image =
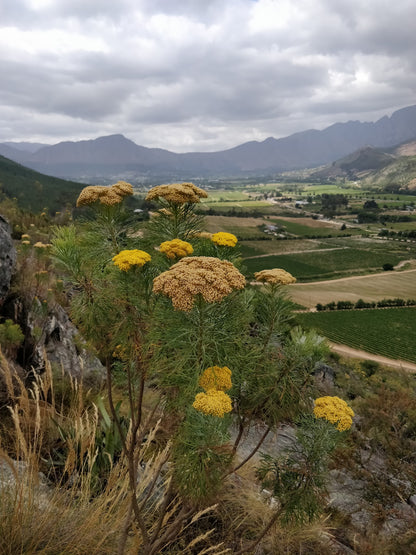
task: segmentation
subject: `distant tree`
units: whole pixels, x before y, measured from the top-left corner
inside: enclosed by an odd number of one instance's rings
[[[376,212],[372,211],[368,211],[362,210],[357,213],[358,224],[359,223],[370,223],[377,222],[378,220],[378,215]]]
[[[383,270],[386,271],[390,271],[394,270],[394,266],[390,263],[387,263],[383,264]]]
[[[380,208],[375,200],[368,200],[364,203],[363,208],[365,210],[377,210]]]
[[[337,210],[337,208],[344,206],[344,207],[348,206],[348,200],[345,194],[325,194],[327,193],[321,195],[322,208],[324,209]]]

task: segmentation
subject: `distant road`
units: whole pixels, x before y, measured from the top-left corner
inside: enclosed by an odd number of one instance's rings
[[[362,350],[354,349],[348,346],[335,343],[329,341],[329,344],[332,350],[337,353],[344,357],[349,358],[355,358],[367,360],[372,360],[377,362],[383,365],[389,366],[395,368],[399,368],[413,373],[416,372],[416,364],[406,361],[388,358],[363,351]]]

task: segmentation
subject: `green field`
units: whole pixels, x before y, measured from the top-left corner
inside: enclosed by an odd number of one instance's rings
[[[311,225],[307,225],[308,218],[278,219],[273,218],[272,223],[278,226],[279,231],[283,228],[284,231],[297,236],[323,236],[325,237],[329,235],[342,236],[346,234],[362,234],[362,229],[350,227],[342,231],[339,226],[325,224],[319,225],[320,222],[309,219]],[[301,224],[296,220],[300,220]]]
[[[368,310],[342,311],[297,314],[298,319],[303,326],[313,328],[334,342],[346,345],[372,353],[395,359],[405,360],[416,363],[416,308],[411,306],[406,308],[395,308]]]
[[[336,249],[326,251],[318,256],[316,252],[309,252],[266,256],[246,259],[244,263],[249,274],[263,269],[282,268],[289,272],[301,281],[309,281],[334,277],[349,274],[367,273],[376,270],[381,271],[383,264],[388,263],[395,265],[409,257],[408,253],[388,253],[378,250],[341,247]]]
[[[305,251],[323,249],[329,248],[326,242],[313,239],[280,240],[273,239],[269,240],[244,240],[239,243],[242,257],[257,257],[260,255],[278,255],[287,253],[291,253],[299,251]]]
[[[208,193],[208,198],[201,199],[202,204],[211,203],[222,202],[241,201],[245,201],[249,199],[249,195],[240,191],[218,190],[210,190],[206,192]]]
[[[300,195],[304,197],[310,195],[335,194],[353,195],[362,194],[366,194],[358,187],[343,187],[339,185],[333,184],[324,185],[318,184],[320,185],[306,185]]]
[[[234,209],[237,211],[260,209],[270,208],[271,204],[266,201],[262,201],[247,198],[237,201],[223,201],[225,200],[211,201],[207,200],[207,201],[201,204],[201,208],[205,209],[212,208],[216,209],[230,210]]]

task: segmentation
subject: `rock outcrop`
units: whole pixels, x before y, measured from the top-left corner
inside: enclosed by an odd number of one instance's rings
[[[16,251],[13,244],[9,225],[7,220],[0,215],[0,304],[3,302],[9,290],[10,282],[16,262]]]
[[[65,310],[58,303],[48,308],[46,314],[42,310],[41,301],[35,301],[29,308],[22,298],[9,298],[4,308],[4,313],[15,322],[19,324],[25,336],[24,342],[17,356],[17,362],[28,372],[42,373],[47,359],[55,370],[60,371],[78,380],[82,378],[85,383],[90,386],[99,386],[104,382],[105,370],[99,359],[89,351],[77,329],[70,320]]]

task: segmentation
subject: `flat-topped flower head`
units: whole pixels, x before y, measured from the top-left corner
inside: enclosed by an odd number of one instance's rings
[[[350,429],[354,415],[353,411],[345,401],[336,396],[325,396],[316,399],[313,414],[318,418],[323,418],[335,425],[339,431],[344,431]]]
[[[80,194],[77,200],[76,206],[80,206],[89,205],[99,201],[101,197],[102,197],[108,193],[109,187],[96,185],[94,186],[88,186],[83,189]]]
[[[205,414],[223,418],[225,414],[231,412],[232,408],[231,398],[227,394],[222,391],[214,389],[211,389],[206,392],[197,393],[193,406],[197,410]]]
[[[245,288],[245,278],[232,263],[213,257],[202,257],[187,257],[180,260],[169,269],[155,278],[153,282],[153,292],[162,294],[170,298],[175,309],[187,312],[191,311],[197,295],[201,295],[204,300],[209,303],[219,302],[234,290]]]
[[[238,241],[237,237],[234,235],[230,233],[224,232],[217,232],[211,236],[211,241],[220,246],[222,246],[235,247]]]
[[[120,203],[124,197],[133,194],[133,189],[131,185],[123,181],[120,181],[110,187],[97,185],[93,186],[88,186],[83,189],[78,197],[76,205],[79,206],[89,205],[99,201],[102,205],[112,206]]]
[[[107,192],[106,193],[106,194],[101,195],[99,199],[100,203],[107,206],[113,206],[121,203],[123,199],[123,197],[116,191],[109,187]]]
[[[268,270],[263,270],[254,274],[256,281],[263,282],[271,284],[278,284],[285,285],[297,282],[296,281],[296,278],[286,271],[282,269],[272,269]]]
[[[124,250],[119,253],[112,258],[114,263],[119,269],[123,271],[127,271],[135,266],[141,267],[145,264],[151,260],[151,256],[147,252],[140,250],[135,249],[133,250]]]
[[[182,258],[189,255],[193,253],[193,248],[191,244],[187,242],[177,238],[172,240],[163,242],[159,248],[160,252],[164,253],[169,259]]]
[[[162,198],[169,202],[176,204],[192,203],[196,203],[200,202],[200,198],[207,198],[207,192],[191,183],[183,182],[185,183],[178,183],[156,186],[151,189],[146,196],[146,200],[153,200]]]
[[[201,376],[199,380],[199,385],[207,391],[214,389],[221,391],[225,391],[231,389],[232,385],[231,378],[232,371],[226,366],[222,367],[214,366],[206,369]]]
[[[111,186],[111,189],[121,196],[128,196],[133,195],[133,188],[131,184],[124,181],[118,181],[117,183]]]

